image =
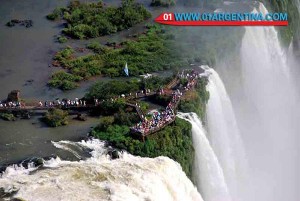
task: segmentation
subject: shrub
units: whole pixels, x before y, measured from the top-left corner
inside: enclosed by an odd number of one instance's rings
[[[88,43],[87,48],[92,50],[96,53],[100,54],[101,53],[107,53],[109,51],[107,47],[104,46],[97,42],[93,42],[89,44]]]
[[[16,118],[13,114],[9,113],[0,113],[0,118],[7,121],[15,121],[16,119]]]
[[[59,43],[66,43],[68,39],[67,38],[63,36],[59,36],[57,39]]]
[[[93,99],[91,98],[95,97],[99,99],[106,99],[122,95],[122,94],[126,94],[131,92],[135,92],[139,90],[140,88],[140,84],[137,80],[133,79],[134,80],[126,81],[115,80],[108,82],[99,82],[94,85],[90,88],[88,94],[87,92],[86,97],[89,99]]]
[[[112,116],[105,116],[107,117],[102,117],[100,118],[100,122],[98,126],[97,125],[97,129],[104,130],[106,130],[110,125],[114,123],[114,117]]]
[[[66,9],[64,8],[55,8],[53,12],[52,13],[47,15],[47,17],[46,15],[47,19],[52,20],[57,20],[62,18],[63,14]]]
[[[68,112],[64,111],[60,109],[50,109],[45,115],[43,119],[46,124],[51,127],[56,127],[66,125],[68,124]]]
[[[202,78],[200,79],[199,79],[196,87],[195,90],[187,92],[187,93],[184,97],[180,102],[178,109],[183,112],[194,112],[198,114],[198,116],[203,120],[201,121],[205,121],[205,118],[206,110],[205,110],[207,102],[209,99],[209,93],[206,89],[207,82],[207,78]]]
[[[75,88],[79,86],[78,85],[76,82],[78,82],[83,79],[82,78],[78,76],[73,75],[64,71],[57,71],[52,75],[51,79],[48,83],[48,86],[56,88],[59,88],[63,90],[70,90]]]

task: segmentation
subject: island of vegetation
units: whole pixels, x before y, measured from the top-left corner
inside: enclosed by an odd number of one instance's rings
[[[66,125],[68,124],[68,112],[60,109],[55,108],[51,108],[45,115],[42,119],[48,126],[52,127],[56,127]]]
[[[107,6],[101,0],[97,3],[80,3],[80,1],[72,1],[67,8],[57,8],[50,14],[46,16],[50,20],[58,20],[62,19],[67,22],[67,26],[63,29],[63,33],[73,38],[83,39],[84,38],[93,38],[114,33],[131,27],[150,18],[151,14],[142,5],[137,3],[133,0],[122,0],[122,3],[120,7]]]
[[[77,57],[75,55],[75,51],[72,47],[67,47],[55,55],[53,62],[63,67],[66,71],[59,71],[53,74],[51,79],[49,82],[49,86],[66,90],[72,89],[78,87],[78,82],[89,78],[93,76],[100,75],[111,77],[116,77],[125,76],[124,69],[123,71],[126,61],[130,66],[130,76],[136,76],[161,70],[165,70],[177,68],[179,66],[188,66],[187,58],[182,58],[179,52],[175,51],[172,47],[174,40],[172,34],[167,33],[159,26],[153,26],[148,27],[146,33],[141,35],[133,40],[128,40],[118,45],[118,46],[110,47],[102,45],[96,42],[91,43],[86,47],[93,51],[93,54]]]

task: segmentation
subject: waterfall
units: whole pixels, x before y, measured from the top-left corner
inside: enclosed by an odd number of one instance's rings
[[[280,45],[277,32],[274,27],[247,27],[242,41],[240,54],[241,58],[241,83],[235,83],[240,86],[240,91],[235,93],[235,101],[233,105],[236,113],[243,140],[245,144],[248,160],[251,170],[250,176],[253,184],[247,184],[251,192],[241,200],[245,200],[270,201],[280,201],[285,200],[294,201],[298,200],[296,194],[296,178],[297,148],[296,144],[299,131],[299,100],[297,96],[295,85],[291,77],[291,69],[286,60],[286,56]],[[258,8],[252,12],[258,12],[267,13],[266,9],[261,2]]]
[[[82,148],[91,150],[92,157],[85,160],[75,161],[65,161],[58,158],[53,158],[44,162],[43,168],[32,167],[30,166],[28,170],[20,166],[10,166],[0,177],[0,190],[4,190],[4,192],[15,192],[12,197],[28,200],[41,200],[48,201],[59,200],[64,201],[75,200],[101,200],[124,201],[152,200],[163,201],[180,201],[184,200],[193,201],[203,201],[203,200],[197,189],[187,177],[178,163],[166,157],[148,158],[137,157],[126,153],[121,153],[119,159],[111,160],[106,154],[104,143],[98,140],[90,140],[76,143],[66,141],[54,142],[55,146],[73,153],[75,152],[70,149],[76,145],[78,150]],[[29,173],[35,171],[33,175]]]
[[[210,74],[207,89],[209,91],[210,97],[207,106],[208,137],[213,149],[217,156],[224,173],[224,176],[230,192],[235,201],[238,196],[238,192],[240,192],[238,181],[242,179],[246,176],[246,162],[243,144],[240,136],[240,132],[238,128],[234,112],[232,106],[231,101],[227,93],[224,85],[222,81],[217,72],[212,69],[206,69]]]
[[[193,142],[195,150],[195,165],[194,172],[196,179],[198,188],[205,201],[229,201],[231,200],[225,180],[222,168],[220,165],[218,160],[206,136],[206,133],[202,125],[202,123],[198,117],[195,113],[179,113],[177,116],[188,121],[192,124],[192,132]]]

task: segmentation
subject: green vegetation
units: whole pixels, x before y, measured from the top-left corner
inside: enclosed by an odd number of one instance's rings
[[[150,18],[151,14],[140,4],[137,3],[133,0],[122,0],[121,6],[117,7],[105,6],[101,0],[97,3],[82,3],[79,1],[72,1],[67,8],[57,8],[50,14],[46,17],[50,20],[54,20],[63,19],[67,21],[67,26],[62,32],[71,37],[79,39],[88,38],[93,38],[114,33],[131,27]]]
[[[148,157],[167,156],[175,160],[180,164],[187,175],[191,178],[192,172],[193,163],[194,155],[194,150],[192,142],[191,129],[191,124],[181,119],[177,118],[174,125],[170,125],[166,127],[162,130],[152,135],[148,136],[144,142],[133,138],[129,133],[130,129],[129,129],[128,125],[120,124],[116,123],[114,117],[106,117],[102,119],[100,125],[91,132],[93,136],[98,138],[109,142],[109,144],[119,149],[125,150],[132,154],[144,157]]]
[[[87,45],[87,48],[93,50],[93,52],[94,52],[98,54],[105,53],[110,50],[108,48],[107,46],[104,46],[99,43],[94,41],[94,42],[91,43]]]
[[[79,76],[74,75],[66,72],[64,71],[57,71],[52,75],[52,79],[48,82],[48,86],[61,89],[62,90],[70,90],[78,87],[79,85],[75,82],[77,82],[83,79]]]
[[[52,13],[47,15],[47,17],[46,15],[47,19],[52,20],[58,20],[62,18],[64,13],[66,10],[65,8],[55,8]]]
[[[207,81],[207,79],[203,78],[205,79],[199,79],[196,87],[195,90],[187,92],[187,93],[180,102],[179,107],[178,109],[183,112],[195,112],[204,122],[205,118],[206,110],[205,110],[207,102],[209,99],[209,93],[206,89]]]
[[[16,118],[13,114],[9,113],[0,113],[0,118],[7,121],[15,121],[16,119]]]
[[[55,55],[54,60],[60,64],[64,69],[68,70],[68,73],[81,78],[76,80],[78,81],[98,75],[103,75],[113,77],[125,76],[123,69],[127,61],[128,63],[129,72],[130,76],[135,76],[156,71],[170,69],[174,69],[179,67],[188,65],[188,60],[182,56],[180,51],[175,49],[174,44],[175,42],[173,34],[168,33],[159,26],[151,26],[146,33],[139,36],[136,40],[126,41],[120,44],[121,48],[113,48],[101,45],[95,42],[88,45],[88,48],[93,50],[95,54],[91,54],[75,58],[74,53],[76,52],[70,47],[68,47],[59,52]],[[62,85],[56,84],[51,84],[52,87],[59,87]],[[57,77],[52,75],[52,79]]]
[[[68,39],[64,36],[59,36],[57,39],[59,43],[66,43]]]
[[[140,82],[136,79],[132,79],[128,81],[112,80],[114,81],[104,82],[99,82],[92,86],[86,96],[89,99],[93,99],[91,98],[95,97],[99,99],[105,99],[112,98],[118,96],[122,94],[134,93],[139,90],[140,86]]]
[[[43,120],[48,126],[52,127],[56,127],[66,125],[68,124],[68,112],[65,111],[60,109],[50,109],[45,115],[43,118]]]
[[[262,2],[268,7],[269,12],[273,11],[274,12],[286,12],[288,15],[288,19],[289,25],[284,27],[278,27],[279,32],[282,44],[287,47],[289,46],[292,39],[297,33],[300,23],[299,24],[300,18],[300,16],[297,7],[297,2],[293,0],[287,0],[283,1],[277,0],[266,0]]]
[[[92,86],[89,90],[85,97],[88,99],[93,99],[94,97],[100,99],[107,99],[119,96],[122,94],[137,93],[135,92],[140,91],[146,89],[157,90],[159,89],[168,83],[169,83],[172,78],[170,77],[166,78],[156,77],[150,77],[152,78],[137,80],[139,79],[131,79],[126,81],[122,80],[114,80],[107,82],[99,82]]]
[[[153,6],[158,6],[167,7],[176,5],[176,1],[174,0],[152,0],[150,5]]]
[[[236,55],[234,51],[238,49],[239,39],[244,34],[243,29],[239,28],[227,28],[221,27],[201,28],[195,27],[191,28],[179,27],[174,28],[170,27],[164,28],[159,25],[148,26],[148,30],[133,40],[125,41],[117,45],[117,48],[105,46],[95,42],[89,44],[87,48],[91,49],[94,53],[78,57],[75,57],[75,51],[71,47],[67,47],[55,55],[54,60],[60,64],[63,68],[67,70],[67,73],[76,77],[76,81],[71,82],[77,82],[88,79],[93,76],[102,75],[104,76],[115,77],[125,76],[124,67],[127,61],[130,76],[137,76],[141,74],[150,73],[157,71],[170,69],[174,70],[181,67],[185,67],[192,63],[196,62],[213,66],[216,64],[216,58],[222,59],[224,57],[230,55]],[[49,86],[67,89],[76,87],[75,83],[70,87],[64,87],[56,81]],[[57,76],[51,76],[53,80]]]

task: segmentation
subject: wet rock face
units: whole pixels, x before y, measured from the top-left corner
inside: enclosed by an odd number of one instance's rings
[[[18,24],[22,26],[26,26],[24,27],[28,28],[33,26],[33,21],[31,20],[23,20],[13,19],[6,23],[6,26],[11,27],[13,27]]]
[[[107,152],[109,153],[108,154],[111,158],[112,159],[118,159],[120,157],[118,151],[116,150],[111,150]]]
[[[8,191],[10,192],[7,192],[4,188],[0,188],[0,199],[3,198],[7,198],[11,197],[17,193],[18,189],[13,188]]]

